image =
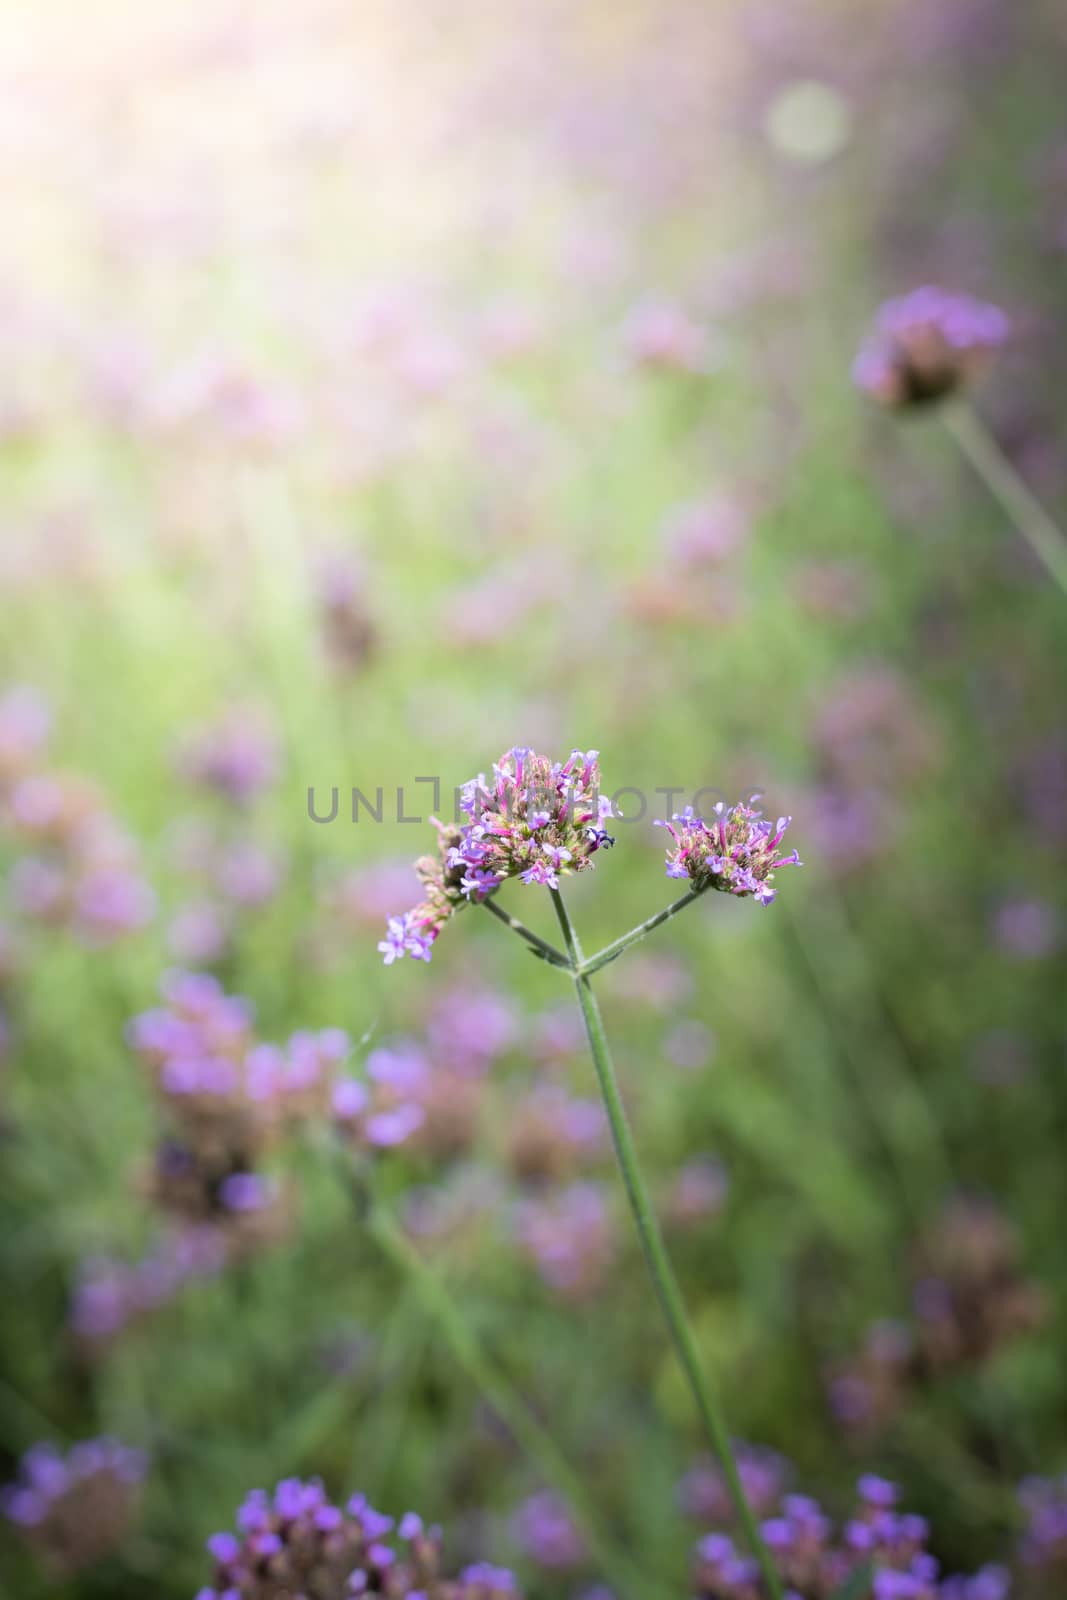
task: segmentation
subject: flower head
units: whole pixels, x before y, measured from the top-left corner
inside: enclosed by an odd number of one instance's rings
[[[309,1594],[320,1600],[348,1600],[357,1595],[387,1594],[397,1600],[516,1600],[520,1592],[511,1572],[482,1563],[466,1567],[455,1580],[441,1575],[440,1529],[427,1529],[418,1514],[409,1511],[398,1523],[373,1508],[362,1494],[351,1496],[344,1508],[329,1501],[320,1480],[303,1481],[294,1478],[281,1481],[270,1496],[261,1490],[253,1490],[237,1513],[238,1533],[216,1533],[206,1544],[215,1567],[212,1583],[200,1591],[197,1600],[275,1600],[283,1594]]]
[[[853,374],[857,385],[886,408],[902,409],[935,402],[971,385],[1006,340],[1010,331],[1007,315],[994,305],[927,285],[882,306],[873,331],[858,355]]]
[[[743,897],[751,896],[764,905],[772,903],[776,893],[772,885],[774,870],[787,864],[801,865],[796,850],[787,855],[779,854],[780,844],[792,818],[781,816],[773,826],[751,803],[760,797],[754,794],[748,803],[740,802],[728,811],[720,801],[710,823],[695,815],[690,807],[674,816],[671,822],[657,824],[666,827],[673,840],[665,858],[668,877],[689,879],[698,890],[713,889]]]
[[[387,966],[406,955],[429,962],[433,944],[447,921],[468,903],[481,903],[508,879],[517,878],[525,884],[558,888],[560,875],[589,869],[597,852],[615,842],[602,826],[613,814],[610,800],[601,796],[598,751],[573,751],[567,761],[558,764],[523,747],[508,751],[494,766],[490,777],[480,773],[460,790],[460,809],[467,820],[452,826],[434,820],[438,833],[438,854],[420,858],[414,866],[424,891],[424,900],[413,909],[388,919],[387,935],[378,945]]]
[[[858,1481],[858,1505],[851,1519],[838,1529],[811,1497],[793,1493],[783,1495],[775,1510],[762,1521],[761,1534],[788,1594],[798,1597],[833,1594],[847,1584],[860,1582],[854,1593],[863,1600],[1008,1600],[1008,1575],[1002,1568],[986,1567],[970,1578],[941,1578],[937,1561],[927,1548],[930,1531],[925,1518],[897,1510],[896,1486],[870,1474]],[[696,1590],[701,1600],[762,1600],[767,1592],[754,1562],[740,1552],[729,1535],[716,1530],[700,1540],[695,1552]],[[866,1565],[871,1571],[865,1583],[858,1576]]]

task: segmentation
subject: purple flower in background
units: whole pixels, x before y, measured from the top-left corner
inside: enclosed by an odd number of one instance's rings
[[[517,1540],[531,1560],[541,1567],[554,1570],[571,1568],[579,1565],[585,1557],[585,1545],[564,1502],[553,1492],[545,1490],[532,1495],[520,1506],[513,1519],[513,1530]]]
[[[1032,899],[1006,901],[997,911],[993,926],[997,943],[1005,954],[1021,960],[1041,959],[1054,953],[1061,943],[1061,920],[1056,908],[1045,901]]]
[[[220,1203],[228,1210],[234,1212],[250,1212],[262,1210],[273,1202],[277,1193],[276,1185],[270,1180],[257,1173],[240,1172],[232,1174],[223,1180],[219,1192]]]
[[[156,900],[153,890],[137,872],[116,867],[91,871],[78,883],[74,909],[74,921],[89,943],[105,943],[118,936],[142,928],[150,922],[155,912]]]
[[[146,1460],[142,1453],[106,1436],[77,1443],[64,1455],[52,1444],[42,1443],[28,1450],[20,1462],[18,1479],[0,1493],[0,1509],[56,1575],[72,1575],[96,1563],[122,1543],[132,1520],[138,1486],[146,1473]]]
[[[193,1280],[216,1276],[226,1264],[229,1249],[222,1231],[209,1226],[189,1227],[167,1238],[139,1261],[132,1264],[99,1256],[87,1258],[82,1264],[75,1284],[70,1310],[70,1326],[76,1337],[88,1346],[99,1346],[120,1334],[129,1324],[160,1307]]]
[[[11,781],[30,768],[47,743],[51,729],[51,709],[44,695],[30,686],[14,686],[0,695],[0,779]]]
[[[368,585],[362,563],[353,555],[341,549],[320,554],[315,564],[314,579],[315,596],[320,617],[325,650],[333,665],[340,670],[354,671],[364,666],[373,655],[377,645],[378,632],[368,605]]]
[[[1067,1475],[1057,1478],[1030,1477],[1020,1484],[1018,1498],[1026,1518],[1026,1524],[1021,1547],[1022,1560],[1029,1571],[1050,1585],[1058,1586],[1067,1574]]]
[[[179,765],[184,775],[192,782],[205,786],[238,805],[246,805],[276,780],[279,766],[279,748],[275,734],[262,714],[251,709],[234,707],[214,722],[202,727],[187,740],[179,756]]]
[[[971,297],[927,286],[886,303],[879,312],[875,328],[857,358],[853,373],[857,385],[878,402],[893,409],[919,406],[937,401],[971,385],[1009,337],[1010,325],[1003,310]]]
[[[869,1600],[1006,1600],[1009,1591],[1006,1572],[990,1566],[971,1577],[940,1579],[938,1562],[928,1551],[929,1527],[924,1518],[896,1510],[897,1490],[885,1480],[868,1474],[859,1481],[857,1507],[852,1517],[838,1529],[812,1498],[795,1493],[783,1494],[769,1517],[761,1507],[761,1534],[788,1595],[834,1595],[869,1565],[872,1577],[855,1591]],[[695,1589],[700,1600],[762,1600],[767,1593],[754,1562],[739,1551],[730,1535],[716,1530],[699,1541],[694,1552]]]
[[[606,1120],[600,1102],[572,1097],[562,1085],[542,1081],[523,1093],[515,1103],[508,1121],[507,1150],[510,1163],[516,1175],[524,1181],[560,1180],[572,1175],[577,1167],[603,1151],[607,1130]]]
[[[505,993],[484,985],[451,985],[433,999],[426,1026],[428,1053],[434,1063],[462,1073],[478,1076],[484,1073],[491,1063],[511,1047],[518,1037],[519,1020],[514,1002]]]
[[[739,549],[748,533],[748,512],[737,500],[717,496],[677,507],[668,515],[663,527],[663,537],[669,559],[682,567],[691,568],[718,565]]]
[[[568,1299],[583,1300],[600,1290],[617,1254],[617,1237],[612,1215],[601,1185],[590,1181],[578,1181],[564,1188],[521,1201],[516,1210],[516,1237],[523,1250],[533,1260],[547,1286]]]
[[[712,1157],[700,1157],[685,1164],[679,1171],[668,1193],[667,1208],[669,1217],[676,1225],[687,1226],[719,1214],[725,1205],[729,1192],[729,1178],[723,1163]]]
[[[793,1475],[793,1468],[785,1458],[768,1448],[735,1441],[734,1449],[739,1475],[750,1505],[757,1515],[766,1515],[778,1503]],[[702,1457],[679,1481],[676,1492],[679,1506],[687,1516],[709,1523],[730,1522],[734,1515],[733,1504],[721,1468],[709,1457]]]
[[[649,297],[636,304],[627,315],[623,330],[623,340],[627,354],[635,364],[648,369],[667,371],[694,372],[706,371],[709,364],[709,346],[706,333],[676,301]]]
[[[195,966],[212,964],[220,961],[229,953],[232,937],[232,927],[224,909],[208,900],[189,901],[177,909],[169,922],[166,935],[168,948],[173,957],[181,963]]]

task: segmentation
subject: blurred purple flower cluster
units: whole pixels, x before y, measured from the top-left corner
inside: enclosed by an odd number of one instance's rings
[[[926,286],[884,304],[879,313],[874,331],[857,359],[854,375],[858,385],[874,399],[891,408],[907,408],[935,402],[971,385],[988,365],[994,353],[1006,342],[1011,328],[1007,316],[998,308],[965,295]]]
[[[540,1193],[532,1193],[517,1203],[515,1229],[520,1249],[536,1266],[547,1286],[567,1300],[586,1301],[602,1291],[619,1252],[619,1236],[614,1214],[605,1185],[586,1179]]]
[[[838,1369],[829,1383],[832,1409],[842,1425],[865,1432],[884,1427],[918,1389],[931,1385],[940,1375],[982,1366],[1006,1347],[1038,1329],[1048,1317],[1045,1291],[1024,1272],[1019,1239],[1012,1225],[991,1200],[962,1196],[951,1203],[917,1246],[913,1261],[913,1318],[910,1322],[881,1321],[870,1326],[859,1354]]]
[[[141,1259],[132,1263],[96,1254],[81,1261],[70,1308],[70,1328],[75,1337],[87,1350],[96,1351],[136,1322],[156,1311],[192,1281],[213,1277],[224,1269],[229,1253],[225,1232],[211,1225],[188,1226],[161,1241]]]
[[[155,914],[156,896],[141,872],[136,845],[109,810],[95,785],[82,777],[54,769],[45,760],[52,715],[45,699],[34,690],[19,686],[0,696],[0,831],[10,836],[19,852],[8,879],[14,908],[30,920],[69,927],[82,942],[96,948],[144,927]]]
[[[939,1563],[927,1548],[931,1530],[923,1517],[897,1510],[898,1490],[885,1480],[868,1474],[858,1484],[859,1504],[851,1519],[838,1530],[816,1501],[801,1494],[784,1494],[774,1513],[761,1522],[761,1534],[791,1600],[823,1600],[851,1581],[856,1600],[1007,1600],[1010,1590],[1009,1576],[1003,1568],[986,1567],[970,1578],[941,1578]],[[698,1542],[694,1557],[695,1590],[701,1600],[759,1600],[767,1594],[755,1561],[739,1552],[731,1535],[714,1531]],[[857,1575],[868,1571],[866,1582]]]
[[[1038,1600],[1047,1595],[1060,1592],[1067,1577],[1067,1475],[1057,1479],[1033,1477],[1024,1481],[1019,1490],[1019,1501],[1026,1519],[1021,1548],[1025,1593]]]
[[[18,1480],[1,1492],[0,1508],[55,1575],[67,1577],[103,1558],[121,1544],[131,1522],[138,1487],[146,1471],[145,1456],[108,1436],[76,1443],[65,1455],[50,1443],[37,1444],[21,1458]]]
[[[334,1075],[349,1051],[348,1036],[339,1029],[294,1033],[284,1047],[259,1041],[253,1031],[251,1006],[242,998],[226,994],[213,976],[172,971],[161,982],[164,1006],[138,1015],[128,1026],[128,1040],[147,1068],[170,1130],[159,1145],[150,1187],[157,1204],[186,1223],[210,1224],[224,1230],[231,1250],[241,1250],[273,1239],[287,1224],[290,1196],[260,1170],[265,1157],[284,1132],[327,1111]]]

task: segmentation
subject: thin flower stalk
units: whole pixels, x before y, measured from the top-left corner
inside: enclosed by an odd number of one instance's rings
[[[642,940],[651,932],[664,924],[697,900],[704,890],[695,887],[665,908],[583,961],[580,969],[583,975],[589,976],[615,960],[630,947]]]
[[[782,1600],[783,1591],[777,1573],[742,1485],[725,1419],[720,1406],[704,1374],[679,1285],[673,1269],[640,1164],[621,1095],[597,999],[583,965],[582,948],[559,889],[550,891],[572,967],[573,979],[627,1197],[646,1260],[674,1346],[714,1454],[719,1461],[742,1528],[756,1558],[771,1600]]]
[[[1062,591],[1067,595],[1067,538],[1005,455],[995,438],[972,406],[965,403],[945,410],[945,425],[961,452]]]

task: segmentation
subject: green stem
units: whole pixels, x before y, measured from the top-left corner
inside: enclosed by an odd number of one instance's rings
[[[575,1524],[591,1556],[621,1595],[641,1600],[650,1595],[665,1596],[667,1589],[632,1571],[615,1538],[602,1534],[586,1505],[582,1482],[520,1395],[489,1360],[441,1279],[431,1270],[388,1210],[373,1201],[366,1217],[367,1228],[388,1260],[405,1276],[454,1357],[544,1479],[566,1500]]]
[[[972,467],[1027,541],[1056,583],[1067,595],[1067,540],[1063,533],[1007,458],[995,438],[971,406],[964,404],[945,410],[945,420],[948,430]]]
[[[627,1197],[668,1329],[714,1454],[720,1463],[739,1521],[759,1565],[770,1600],[783,1600],[780,1581],[741,1483],[726,1421],[717,1399],[703,1372],[681,1293],[641,1169],[622,1099],[597,1001],[584,965],[579,941],[559,890],[550,891],[572,966],[577,995]]]
[[[646,935],[669,920],[696,900],[706,891],[700,889],[692,889],[676,901],[581,963],[580,970],[586,977],[618,958],[627,948],[643,939]]]
[[[490,897],[481,902],[487,910],[523,939],[530,945],[532,952],[551,965],[569,970],[570,963],[563,953],[529,929],[518,919],[497,905],[494,898]]]

